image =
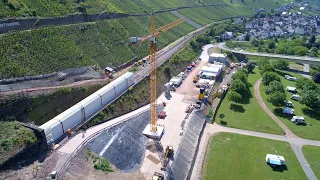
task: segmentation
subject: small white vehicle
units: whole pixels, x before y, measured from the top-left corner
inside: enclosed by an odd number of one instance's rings
[[[295,94],[291,96],[291,99],[298,101],[301,97],[300,95]]]
[[[285,100],[284,102],[286,107],[294,108],[294,106],[292,102],[290,101]]]
[[[295,123],[296,124],[305,124],[306,126],[306,122],[304,118],[305,117],[299,116],[293,116],[293,119],[292,117],[291,122]]]
[[[295,87],[287,86],[286,89],[288,92],[293,93],[297,93],[297,89]]]

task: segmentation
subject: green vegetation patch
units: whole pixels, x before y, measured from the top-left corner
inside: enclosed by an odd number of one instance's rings
[[[319,172],[320,166],[320,158],[319,160],[320,154],[320,147],[307,145],[302,147],[302,150],[306,159],[307,159],[308,164],[310,165],[317,178],[320,179],[320,170]]]
[[[0,164],[26,147],[31,145],[35,143],[37,139],[33,132],[29,129],[23,126],[16,122],[5,122],[1,121],[0,124],[0,128],[2,132],[0,134]]]
[[[289,144],[289,143],[278,141],[260,138],[228,133],[219,133],[219,134],[211,138],[207,151],[205,164],[203,172],[204,178],[205,180],[220,179],[228,180],[229,179],[272,179],[276,180],[281,179],[307,179],[307,178]],[[285,157],[287,169],[283,168],[283,171],[279,170],[273,170],[265,161],[266,154],[274,154],[276,153]]]
[[[86,156],[87,160],[92,159],[94,166],[95,169],[100,170],[106,173],[110,172],[114,172],[114,171],[111,166],[109,161],[106,159],[94,153],[90,150],[86,150]]]
[[[254,85],[259,78],[260,80],[260,76],[256,68],[252,73],[248,75],[248,81],[250,84],[249,89],[251,93],[243,97],[242,103],[234,103],[226,98],[224,99],[219,108],[215,120],[218,123],[225,126],[237,128],[250,130],[268,133],[277,134],[281,134],[283,133],[282,129],[278,126],[276,122],[268,116],[266,112],[262,109],[254,96]],[[219,114],[223,114],[226,116],[220,122]]]

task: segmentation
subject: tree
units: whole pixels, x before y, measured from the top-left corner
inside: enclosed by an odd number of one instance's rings
[[[269,64],[267,64],[262,67],[260,72],[262,73],[260,74],[263,74],[267,72],[275,72],[275,70],[273,66]]]
[[[304,90],[313,90],[317,89],[317,88],[314,82],[310,79],[303,77],[299,77],[301,78],[297,78],[296,83],[297,88]]]
[[[248,73],[250,73],[254,70],[255,66],[255,62],[251,61],[247,64]]]
[[[313,79],[315,83],[320,83],[320,73],[317,73],[313,75]]]
[[[319,92],[318,92],[314,90],[306,90],[305,92],[304,90],[301,96],[301,103],[306,105],[307,107],[312,109],[316,111],[320,110],[320,99]]]
[[[242,98],[241,94],[240,94],[236,92],[231,90],[230,92],[229,90],[227,97],[229,101],[232,101],[237,103],[241,101],[242,99]]]
[[[190,46],[194,49],[196,50],[200,49],[199,43],[197,41],[193,40],[190,42]]]
[[[266,94],[270,94],[275,92],[277,91],[281,92],[285,92],[284,88],[281,82],[277,81],[271,81],[267,87],[265,91]]]
[[[220,120],[220,122],[222,122],[224,117],[225,117],[225,114],[221,113],[219,116]]]
[[[239,79],[234,79],[236,80],[232,80],[230,88],[231,90],[236,92],[242,95],[247,91],[247,87],[245,83]]]
[[[289,63],[288,61],[282,60],[274,60],[272,63],[272,65],[275,69],[284,70],[288,69]]]
[[[232,80],[238,79],[242,81],[248,88],[249,86],[248,79],[247,81],[248,76],[245,72],[241,71],[237,71],[236,73],[232,75]]]
[[[284,92],[276,91],[270,94],[269,95],[267,100],[273,104],[273,105],[279,107],[277,106],[281,106],[283,105],[285,100],[286,100],[286,94]]]
[[[309,40],[310,43],[314,44],[316,42],[316,38],[315,35],[312,35]]]
[[[77,7],[79,11],[85,14],[87,14],[87,8],[86,10],[87,4],[83,2],[80,2],[78,6]]]
[[[264,59],[261,59],[257,61],[258,68],[261,70],[263,66],[268,65],[266,64],[270,64],[269,61],[268,61]]]
[[[265,85],[269,85],[269,83],[273,81],[277,81],[281,82],[279,75],[273,72],[266,72],[265,74],[264,72],[262,79],[262,83]]]
[[[250,37],[249,34],[246,34],[244,40],[246,41],[250,41]]]

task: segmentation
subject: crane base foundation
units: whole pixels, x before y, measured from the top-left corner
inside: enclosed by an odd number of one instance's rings
[[[145,128],[143,132],[143,135],[147,136],[148,138],[153,139],[160,140],[162,136],[164,133],[164,126],[158,125],[157,127],[157,131],[155,132],[151,132],[151,127],[149,123]]]

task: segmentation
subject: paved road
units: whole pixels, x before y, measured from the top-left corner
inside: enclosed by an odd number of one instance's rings
[[[177,11],[171,11],[171,13],[180,18],[183,18],[185,21],[186,22],[191,25],[197,28],[198,29],[202,27],[202,26],[195,22],[191,20],[185,16],[181,14]]]
[[[296,144],[292,143],[290,143],[291,146],[298,159],[298,160],[300,163],[304,171],[309,179],[310,180],[317,180],[317,178],[311,168],[304,156],[303,152],[302,151],[302,147]]]
[[[221,42],[223,43],[219,43],[218,46],[219,48],[225,50],[240,54],[242,54],[254,56],[258,56],[274,58],[280,58],[287,59],[290,61],[297,62],[306,63],[314,65],[316,65],[320,66],[320,59],[318,58],[303,56],[295,56],[285,55],[275,54],[261,53],[249,52],[241,50],[236,50],[229,48],[225,46],[225,42]]]

